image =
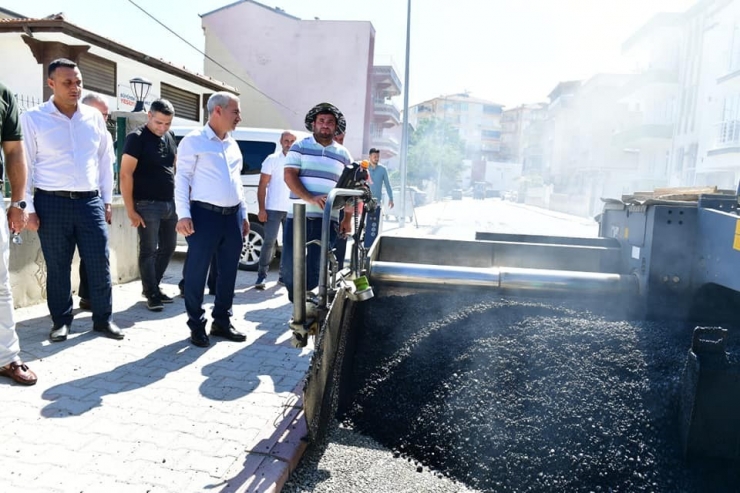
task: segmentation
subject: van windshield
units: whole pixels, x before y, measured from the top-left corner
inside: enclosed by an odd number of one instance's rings
[[[243,175],[260,174],[262,164],[266,157],[275,152],[277,147],[277,143],[271,142],[248,141],[238,140],[237,141],[243,157],[243,165],[241,173]]]

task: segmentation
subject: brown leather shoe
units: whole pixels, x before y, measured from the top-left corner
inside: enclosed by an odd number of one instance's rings
[[[37,381],[37,377],[35,373],[27,367],[28,366],[21,362],[13,362],[1,368],[0,369],[0,375],[11,378],[18,383],[24,385],[34,385]]]

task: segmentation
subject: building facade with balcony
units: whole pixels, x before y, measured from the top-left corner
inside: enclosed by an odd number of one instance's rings
[[[693,132],[695,140],[693,152],[696,156],[694,183],[698,185],[716,185],[721,188],[736,190],[740,179],[740,0],[706,0],[687,13],[686,31],[701,29],[702,37],[691,53],[692,57],[686,61],[697,68],[695,91],[700,107],[687,115],[695,128]]]
[[[501,132],[501,118],[503,111],[503,105],[474,97],[467,93],[461,93],[452,95],[442,96],[425,101],[409,108],[409,122],[412,127],[416,127],[420,121],[431,118],[436,118],[445,122],[457,130],[466,147],[465,158],[473,160],[496,161],[500,160]]]
[[[303,130],[305,114],[317,103],[330,102],[338,107],[346,117],[347,125],[345,145],[354,156],[362,156],[370,147],[370,130],[376,108],[373,99],[375,30],[369,21],[346,21],[304,20],[289,14],[279,8],[273,8],[251,0],[240,0],[202,15],[201,20],[205,36],[205,74],[241,88],[242,126]]]
[[[625,159],[633,159],[636,166],[630,188],[634,190],[651,190],[658,187],[677,186],[681,184],[681,170],[671,165],[673,140],[676,129],[680,99],[679,71],[680,65],[680,46],[683,29],[683,13],[660,13],[655,16],[623,43],[623,54],[633,62],[634,73],[622,89],[620,101],[624,109],[624,116],[615,132],[613,140],[614,145],[622,150]]]
[[[401,94],[402,84],[397,71],[392,61],[387,63],[376,64],[373,68],[373,86],[372,90],[373,104],[373,116],[370,126],[370,147],[380,149],[381,159],[387,164],[400,153],[400,141],[396,138],[394,129],[400,128],[401,122],[401,116],[400,112],[391,99]],[[365,152],[370,151],[366,148]]]
[[[501,119],[501,125],[502,129],[501,133],[500,160],[504,162],[524,163],[525,155],[525,144],[532,144],[531,138],[532,134],[529,135],[529,139],[525,138],[526,133],[531,125],[544,119],[547,105],[544,103],[536,103],[534,104],[525,104],[503,111]],[[530,157],[533,157],[535,149],[530,149]],[[531,162],[533,166],[541,168],[541,166]]]

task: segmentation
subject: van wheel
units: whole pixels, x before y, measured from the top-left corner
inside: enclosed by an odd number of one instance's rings
[[[258,223],[250,223],[250,231],[244,242],[239,262],[239,269],[247,271],[257,271],[259,266],[259,260],[264,244],[264,230],[262,225]]]

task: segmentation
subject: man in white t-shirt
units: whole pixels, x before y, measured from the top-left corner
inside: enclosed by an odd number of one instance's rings
[[[258,273],[255,288],[259,290],[265,290],[265,282],[270,263],[273,257],[276,242],[280,226],[285,224],[288,209],[291,204],[289,196],[290,192],[283,178],[283,168],[286,156],[291,147],[296,140],[296,136],[288,131],[284,131],[281,136],[280,143],[282,149],[267,157],[262,165],[260,179],[258,187],[258,204],[259,208],[258,219],[264,226],[264,243],[259,259]],[[282,257],[279,282],[282,283]]]

